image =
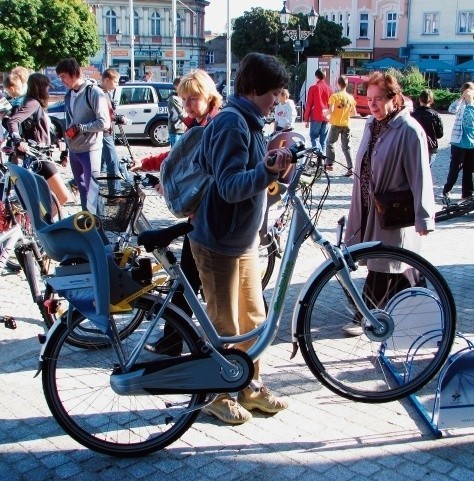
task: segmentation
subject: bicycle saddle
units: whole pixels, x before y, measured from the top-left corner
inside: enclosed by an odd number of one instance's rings
[[[187,234],[193,230],[193,226],[188,222],[182,222],[169,227],[156,230],[150,230],[140,233],[137,238],[137,245],[143,245],[146,251],[150,252],[156,249],[165,248],[169,246],[176,238]]]

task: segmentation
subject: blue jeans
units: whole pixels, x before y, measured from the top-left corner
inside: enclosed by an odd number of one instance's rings
[[[102,172],[106,172],[108,177],[116,177],[120,175],[119,166],[120,161],[115,147],[114,136],[112,135],[104,135],[103,140],[102,152],[101,169]]]
[[[323,154],[326,152],[326,141],[328,133],[329,127],[329,122],[316,121],[310,120],[310,127],[309,134],[311,142],[312,147],[319,147],[319,148]]]
[[[92,177],[98,178],[100,172],[101,154],[101,150],[94,150],[96,151],[77,153],[71,151],[69,152],[70,158],[70,164],[73,175],[78,187],[81,203],[82,210],[87,210],[87,196],[89,191],[89,187]]]
[[[457,180],[459,172],[462,170],[461,194],[462,198],[472,196],[473,192],[474,153],[474,149],[466,149],[451,145],[451,160],[447,179],[443,189],[443,194],[447,194],[451,191]]]

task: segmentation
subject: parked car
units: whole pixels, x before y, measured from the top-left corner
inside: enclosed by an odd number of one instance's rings
[[[119,85],[111,95],[112,100],[116,102],[116,113],[132,120],[132,125],[123,125],[123,130],[129,139],[150,139],[155,146],[161,147],[169,145],[168,118],[168,110],[167,106],[168,98],[173,89],[172,83],[147,82],[127,82]],[[65,113],[64,100],[51,104],[48,108],[48,113],[59,137],[63,137],[65,125]],[[118,126],[115,133],[119,133]]]
[[[367,90],[364,83],[368,80],[368,76],[350,76],[350,75],[346,77],[348,81],[347,92],[354,96],[354,98],[356,101],[356,109],[357,113],[363,117],[370,115],[370,111],[368,106],[367,97]],[[413,102],[409,97],[403,96],[405,105],[411,113],[414,107]]]

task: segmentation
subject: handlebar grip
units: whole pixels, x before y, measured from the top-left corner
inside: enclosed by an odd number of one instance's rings
[[[303,151],[304,151],[305,147],[303,142],[300,142],[293,144],[289,149],[292,155],[291,163],[296,163],[299,156],[298,154]],[[275,164],[276,160],[276,154],[269,156],[266,161],[268,166],[272,166]]]

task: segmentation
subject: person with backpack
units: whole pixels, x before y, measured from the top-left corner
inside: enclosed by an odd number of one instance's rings
[[[217,115],[222,104],[222,97],[218,92],[212,79],[205,71],[197,69],[189,73],[181,79],[177,91],[183,102],[184,108],[187,115],[183,121],[190,128],[196,126],[205,126]],[[146,344],[145,348],[150,352],[157,354],[180,355],[182,348],[182,340],[178,333],[170,325],[165,324],[163,337],[153,343]],[[190,248],[189,239],[185,235],[181,253],[181,267],[195,293],[199,291],[201,284],[198,271]],[[135,166],[130,170],[159,170],[161,164],[169,154],[168,151],[163,153],[137,161]],[[173,297],[172,302],[191,317],[192,311],[181,292],[177,292]]]
[[[438,149],[438,139],[443,138],[443,125],[441,117],[436,111],[431,108],[434,101],[433,92],[429,89],[424,89],[419,96],[419,107],[411,114],[420,124],[423,128],[426,134],[430,159],[430,166],[432,166],[435,160]]]
[[[170,94],[168,100],[168,127],[170,143],[170,147],[173,147],[186,130],[186,124],[184,123],[185,113],[181,99],[177,92],[177,88],[181,80],[181,77],[176,77],[173,82],[173,90]]]
[[[23,103],[10,117],[7,122],[8,127],[8,131],[17,150],[21,154],[26,152],[28,148],[27,140],[33,140],[38,144],[51,145],[50,128],[50,121],[46,111],[48,103],[50,79],[43,74],[35,73],[30,75],[27,81],[27,92]],[[62,206],[68,199],[68,193],[56,166],[53,162],[43,162],[37,173],[45,178],[52,192],[56,195],[58,201]]]
[[[246,333],[262,323],[266,315],[262,291],[259,257],[259,231],[263,221],[267,199],[267,187],[279,178],[279,173],[287,169],[292,159],[290,149],[283,148],[267,151],[263,130],[265,118],[277,104],[281,91],[288,86],[289,77],[285,67],[273,56],[257,53],[249,53],[242,60],[234,82],[234,95],[228,96],[226,106],[204,130],[197,160],[203,169],[214,178],[191,220],[194,230],[188,234],[192,253],[198,269],[207,305],[207,312],[219,334],[232,336]],[[266,413],[276,413],[288,407],[287,402],[271,393],[260,379],[260,360],[254,362],[255,370],[254,381],[259,387],[256,393],[251,387],[239,392],[237,401],[228,394],[219,394],[211,404],[203,408],[202,412],[230,424],[241,424],[252,418],[250,411],[256,409]],[[246,351],[254,341],[235,345]]]
[[[87,210],[87,198],[92,177],[98,177],[100,173],[103,137],[103,132],[110,128],[110,116],[105,95],[101,88],[96,85],[90,85],[83,77],[80,65],[74,58],[60,60],[56,67],[56,72],[63,83],[68,89],[64,99],[65,103],[66,123],[65,136],[68,147],[72,172],[79,191],[82,209]]]

